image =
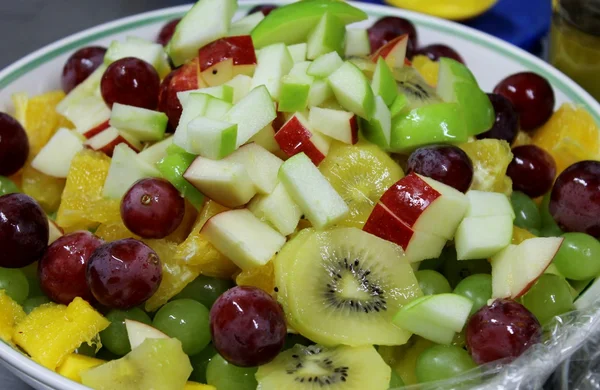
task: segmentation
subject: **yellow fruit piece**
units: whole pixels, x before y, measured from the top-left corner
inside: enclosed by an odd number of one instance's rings
[[[119,240],[127,238],[134,238],[138,239],[140,238],[128,230],[122,222],[119,223],[101,224],[96,231],[95,234],[97,236],[108,242]]]
[[[110,158],[102,153],[88,150],[83,150],[75,156],[71,164],[56,221],[67,232],[95,227],[100,224],[117,224],[121,222],[120,211],[120,200],[102,198],[104,184],[110,165]]]
[[[105,363],[105,361],[91,357],[79,354],[72,354],[67,356],[62,364],[58,367],[57,372],[61,375],[70,379],[76,382],[81,383],[81,373],[87,370],[95,367]]]
[[[263,266],[243,271],[235,277],[236,285],[243,286],[253,286],[261,289],[270,294],[273,294],[275,286],[275,278],[273,262],[272,260]]]
[[[101,331],[108,327],[109,322],[85,301],[78,297],[67,306],[49,303],[35,309],[18,324],[13,333],[13,341],[27,353],[37,362],[51,370],[55,370],[64,360],[70,354],[84,342],[90,343]]]
[[[384,360],[402,379],[406,385],[418,384],[415,371],[417,359],[422,352],[435,344],[428,340],[413,335],[406,345],[400,346],[379,346],[378,351]]]
[[[510,242],[514,245],[518,245],[524,241],[531,238],[535,238],[536,236],[527,230],[519,227],[517,226],[513,226],[513,231],[512,242]]]
[[[474,177],[471,189],[492,192],[499,192],[509,194],[512,192],[512,181],[506,175],[506,171],[513,157],[510,145],[505,141],[493,139],[484,139],[460,145],[460,146],[472,160],[474,169]]]
[[[526,132],[522,131],[519,131],[516,138],[512,145],[513,148],[519,146],[528,145],[532,144],[532,139],[530,135]]]
[[[213,386],[206,384],[201,384],[196,382],[188,381],[185,385],[184,390],[217,390],[217,388]]]
[[[483,13],[493,6],[499,0],[430,0],[426,1],[420,0],[386,0],[386,2],[400,8],[406,9],[439,17],[452,20],[463,20],[472,18]]]
[[[178,246],[177,251],[177,257],[181,263],[196,266],[204,275],[221,278],[229,278],[240,269],[225,256],[218,251],[200,232],[207,220],[218,213],[228,210],[227,208],[211,200],[207,200],[199,214],[190,234],[183,243]]]
[[[0,290],[0,339],[10,344],[14,330],[14,327],[24,319],[26,315],[22,307],[6,294],[5,290]]]
[[[575,106],[571,104],[563,104],[553,115],[548,122],[536,131],[533,136],[533,143],[549,152],[554,157],[557,167],[557,173],[561,172],[570,165],[583,160],[600,160],[600,130],[591,115],[583,108]]]
[[[174,296],[181,292],[185,286],[195,279],[200,273],[199,269],[196,267],[179,263],[175,256],[177,249],[177,244],[164,240],[145,240],[145,243],[153,249],[158,255],[161,261],[162,267],[162,280],[158,289],[152,297],[144,304],[147,311],[151,312],[156,310],[166,303]]]
[[[185,212],[184,217],[181,223],[175,231],[165,238],[166,240],[174,242],[178,244],[182,243],[189,235],[195,223],[198,216],[198,211],[190,202],[186,201],[185,204]]]
[[[438,80],[439,66],[439,62],[433,61],[428,57],[424,55],[418,55],[413,57],[412,62],[412,66],[418,71],[428,84],[434,87],[437,86]]]
[[[36,170],[27,163],[22,172],[21,187],[23,192],[28,195],[34,198],[47,213],[53,213],[58,209],[61,201],[61,197],[67,180],[46,175]]]
[[[71,123],[55,111],[56,106],[65,96],[64,91],[52,91],[30,98],[25,94],[19,94],[13,95],[13,100],[16,110],[15,115],[25,129],[29,138],[30,150],[30,158],[34,157],[60,127],[73,128]]]
[[[348,206],[349,212],[345,219],[339,222],[339,225],[353,227],[361,229],[370,215],[376,204],[385,191],[405,175],[399,165],[377,146],[372,144],[361,142],[355,145],[342,144],[338,142],[332,146],[326,159],[320,164],[319,169],[333,187],[344,200]]]

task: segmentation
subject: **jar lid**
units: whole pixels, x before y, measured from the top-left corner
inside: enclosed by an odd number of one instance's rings
[[[562,17],[579,29],[587,33],[600,36],[600,0],[559,0],[559,11]]]

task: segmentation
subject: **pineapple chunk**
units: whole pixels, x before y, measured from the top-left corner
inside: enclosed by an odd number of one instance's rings
[[[0,290],[0,338],[4,341],[10,344],[14,330],[14,327],[26,317],[26,315],[22,307],[6,294],[5,290]]]
[[[185,385],[184,390],[217,390],[216,387],[206,384],[201,384],[196,382],[188,381]]]
[[[37,362],[49,369],[54,370],[63,362],[65,358],[84,342],[90,343],[98,333],[108,327],[110,322],[97,312],[85,301],[78,297],[73,300],[68,306],[53,304],[45,304],[35,309],[16,326],[13,335],[13,341],[26,352]]]
[[[67,356],[63,363],[58,367],[57,372],[61,375],[70,379],[76,382],[81,383],[81,373],[87,370],[95,367],[104,363],[106,361],[83,355],[77,354],[72,354]]]
[[[179,390],[183,389],[192,370],[189,358],[183,351],[180,341],[173,338],[168,339],[147,339],[123,358],[106,363],[81,373],[82,384],[97,390],[113,390],[117,389],[138,390],[156,389],[167,390]]]

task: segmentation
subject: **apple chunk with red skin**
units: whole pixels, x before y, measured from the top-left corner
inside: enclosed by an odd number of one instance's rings
[[[429,178],[412,173],[397,182],[384,193],[380,200],[389,210],[413,230],[428,233],[451,240],[454,235],[468,208],[468,198],[462,193],[451,187]]]
[[[220,85],[230,80],[234,77],[240,74],[251,76],[257,64],[257,60],[251,36],[245,35],[221,38],[199,49],[199,55],[198,55],[201,77],[210,86]]]
[[[317,166],[324,160],[328,153],[331,142],[329,138],[315,131],[311,130],[307,119],[301,113],[296,113],[287,121],[275,135],[275,139],[284,153],[290,157],[302,152],[304,152],[311,160]]]
[[[121,143],[125,143],[135,151],[139,152],[143,149],[143,145],[138,141],[113,127],[109,127],[98,134],[87,140],[84,144],[85,146],[104,153],[111,158],[115,147]]]
[[[316,107],[312,107],[309,113],[309,125],[314,129],[327,136],[347,144],[356,144],[358,141],[358,125],[357,116],[353,113],[345,111],[330,109]]]
[[[404,34],[390,41],[379,49],[374,53],[370,57],[373,62],[377,63],[379,57],[383,57],[383,58],[390,67],[391,69],[404,67],[405,63],[408,40],[408,35]]]
[[[510,245],[491,259],[492,271],[492,298],[510,298],[515,299],[520,297],[525,294],[545,271],[552,262],[564,239],[559,237],[536,237],[524,241],[518,245]]]
[[[89,139],[102,132],[110,127],[109,120],[106,120],[98,125],[86,131],[82,134],[85,138]]]

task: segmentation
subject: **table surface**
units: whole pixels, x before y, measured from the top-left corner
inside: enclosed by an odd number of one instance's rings
[[[87,28],[122,17],[133,15],[138,13],[191,2],[184,0],[99,0],[23,0],[21,1],[0,1],[0,37],[2,37],[2,48],[0,56],[0,70],[6,66],[33,51],[57,40]],[[31,389],[0,366],[0,389],[27,390]],[[505,9],[512,9],[509,3],[517,1],[522,4],[522,0],[502,0],[498,6],[487,17],[496,18],[491,14],[503,14]],[[516,35],[508,31],[503,37],[516,43],[532,38]],[[529,32],[536,19],[543,26],[544,20],[539,20],[539,12],[536,18],[532,19],[521,13],[529,25]],[[484,19],[470,23],[473,27],[479,27]],[[531,0],[529,4],[544,2],[548,0]],[[494,22],[491,28],[499,28],[500,24]],[[370,2],[381,2],[378,0],[366,0]]]

